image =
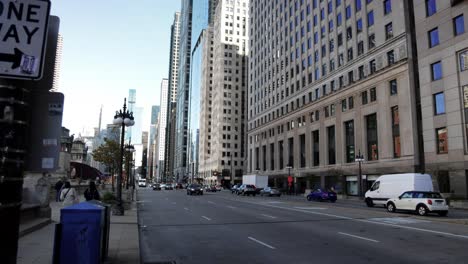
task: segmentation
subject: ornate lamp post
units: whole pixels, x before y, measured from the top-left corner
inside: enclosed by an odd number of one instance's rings
[[[128,190],[130,182],[131,172],[131,168],[130,164],[131,164],[133,158],[133,154],[135,151],[135,150],[134,146],[130,144],[126,144],[125,146],[125,150],[127,153],[127,172],[126,189]]]
[[[358,196],[361,197],[362,197],[362,176],[361,163],[365,161],[363,154],[362,156],[360,149],[358,155],[356,155],[355,161],[358,162],[359,169],[358,182]]]
[[[123,168],[124,146],[125,126],[133,126],[135,122],[134,121],[133,113],[127,110],[126,101],[125,97],[124,102],[123,109],[116,111],[116,115],[114,117],[113,124],[118,125],[122,127],[121,137],[120,150],[120,162],[119,164],[120,168],[119,173],[117,179],[117,204],[114,208],[113,213],[115,215],[124,215],[124,210],[122,202],[122,184]]]

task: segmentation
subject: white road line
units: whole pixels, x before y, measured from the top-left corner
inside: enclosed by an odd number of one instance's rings
[[[207,219],[205,220],[211,221],[211,219],[205,216],[202,216],[202,218]]]
[[[310,210],[323,210],[328,208],[316,207],[293,207],[297,209]]]
[[[339,234],[352,237],[365,240],[373,242],[378,243],[379,241],[363,237],[350,234],[341,232],[338,232],[338,234]]]
[[[268,217],[274,219],[278,218],[277,217],[265,214],[260,214],[263,216]]]
[[[176,202],[172,202],[172,204],[176,204]]]
[[[190,210],[188,208],[184,207],[184,210]]]
[[[165,200],[168,200],[168,198],[165,198]]]
[[[231,209],[235,209],[237,207],[230,206],[226,206]]]
[[[208,201],[208,203],[212,204],[216,204],[214,202],[210,201]]]
[[[272,246],[267,244],[252,237],[248,237],[249,239],[262,245],[271,249],[275,249],[276,248]]]
[[[252,202],[246,201],[236,201],[246,203],[257,205],[261,205],[269,207],[281,209],[294,211],[306,213],[311,214],[326,216],[332,217],[340,219],[361,222],[387,226],[396,227],[404,229],[413,230],[417,231],[430,233],[437,234],[466,239],[468,239],[468,235],[461,235],[445,232],[438,231],[427,229],[413,227],[388,223],[372,221],[363,219],[357,219],[350,217],[343,216],[313,211],[309,211],[298,209],[272,205],[270,204],[263,204]]]

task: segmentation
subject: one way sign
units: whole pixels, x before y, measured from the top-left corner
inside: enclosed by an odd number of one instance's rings
[[[47,33],[49,13],[50,13],[50,0],[45,1],[39,0],[0,0],[0,78],[10,78],[36,80],[41,78],[45,49],[45,44]]]

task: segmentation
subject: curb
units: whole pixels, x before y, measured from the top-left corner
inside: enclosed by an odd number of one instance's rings
[[[38,223],[35,223],[22,229],[20,225],[19,238],[36,231],[52,223],[51,219],[49,218],[46,218],[35,221]]]

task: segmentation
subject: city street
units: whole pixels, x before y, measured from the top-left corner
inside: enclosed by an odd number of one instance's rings
[[[296,197],[248,197],[233,195],[227,189],[217,193],[206,193],[202,196],[187,196],[185,190],[165,191],[154,191],[148,188],[139,190],[138,211],[139,215],[141,256],[143,263],[316,263],[320,261],[335,263],[342,261],[353,263],[466,263],[468,256],[468,229],[466,225],[456,223],[455,218],[467,220],[468,215],[465,211],[451,211],[448,217],[431,216],[421,217],[407,213],[390,214],[383,208],[367,208],[363,205],[338,200],[336,204],[305,201]]]

